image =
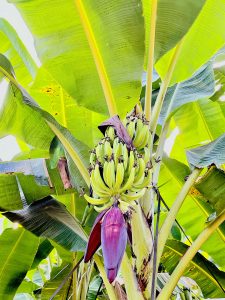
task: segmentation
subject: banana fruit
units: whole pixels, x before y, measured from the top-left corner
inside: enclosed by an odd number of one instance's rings
[[[151,140],[151,134],[149,129],[148,122],[145,117],[141,112],[140,114],[136,115],[131,114],[127,116],[125,120],[124,119],[125,126],[129,135],[132,139],[135,147],[138,150],[144,149],[145,147],[149,146],[152,141]]]
[[[151,142],[151,134],[149,130],[148,123],[142,114],[136,115],[128,115],[124,121],[125,126],[129,134],[133,141],[134,149],[128,149],[126,144],[120,140],[112,126],[108,127],[105,133],[105,137],[101,139],[94,149],[90,153],[90,166],[89,170],[90,174],[90,181],[93,192],[92,197],[85,195],[84,196],[87,201],[94,206],[97,211],[101,211],[111,206],[115,201],[119,201],[124,206],[126,202],[128,208],[131,202],[137,200],[143,196],[147,188],[149,188],[151,180],[150,157],[149,143]]]

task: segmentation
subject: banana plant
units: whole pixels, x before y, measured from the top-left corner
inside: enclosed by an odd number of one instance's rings
[[[218,298],[225,296],[225,265],[224,248],[225,234],[224,175],[225,153],[224,123],[225,119],[223,72],[217,66],[224,63],[225,34],[224,29],[225,1],[201,0],[143,0],[95,1],[91,0],[41,1],[11,1],[31,33],[39,60],[38,65],[25,46],[17,29],[4,18],[0,18],[0,88],[4,97],[0,112],[0,138],[10,135],[15,137],[22,151],[9,162],[0,162],[0,206],[1,210],[0,293],[2,299],[149,299],[153,300]]]

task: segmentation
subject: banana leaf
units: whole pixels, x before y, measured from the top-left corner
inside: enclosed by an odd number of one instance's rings
[[[0,298],[8,300],[12,299],[31,266],[39,244],[39,239],[29,232],[21,228],[15,230],[13,229],[6,229],[0,237],[0,242],[1,246],[0,251],[0,283],[1,281],[0,290]]]
[[[48,238],[54,241],[66,249],[70,251],[81,251],[85,250],[87,238],[77,219],[74,218],[67,210],[64,205],[54,199],[50,196],[47,197],[42,199],[34,202],[28,206],[21,210],[12,211],[3,213],[3,215],[12,221],[17,222],[22,225],[22,226],[36,235]]]
[[[225,133],[218,138],[210,143],[200,147],[192,149],[187,151],[187,156],[189,163],[192,167],[196,167],[201,168],[209,166],[213,164],[214,164],[218,167],[225,163]]]
[[[223,170],[218,169],[215,167],[211,167],[203,177],[195,184],[195,188],[199,191],[204,198],[203,199],[209,203],[216,212],[217,216],[225,210],[225,174]]]
[[[191,0],[184,1],[174,0],[158,0],[157,3],[156,26],[156,36],[155,40],[154,51],[155,61],[156,61],[176,45],[179,41],[188,31],[192,25],[199,14],[206,1],[204,0],[197,1]],[[145,23],[145,36],[146,54],[151,41],[149,41],[149,32],[151,27],[150,23],[151,19],[150,13],[152,8],[152,0],[142,0],[143,11]]]
[[[172,76],[170,83],[170,85],[183,81],[191,77],[193,73],[208,61],[225,43],[225,32],[223,29],[223,24],[225,16],[225,4],[223,0],[218,0],[215,5],[215,0],[207,0],[195,21],[183,38],[182,44],[180,50]],[[161,78],[165,78],[170,63],[175,51],[175,47],[162,57],[155,65],[156,70]]]
[[[125,115],[137,102],[141,89],[141,84],[142,68],[144,57],[144,28],[141,3],[139,0],[129,1],[124,0],[114,1],[95,1],[91,0],[78,2],[83,6],[87,18],[83,18],[84,14],[80,18],[75,1],[67,0],[62,2],[50,1],[28,1],[24,2],[11,0],[10,2],[14,4],[21,14],[33,35],[36,49],[43,66],[69,94],[80,105],[99,113],[108,114],[108,111],[94,60],[81,22],[83,22],[85,27],[93,38],[92,46],[98,48],[95,52],[99,53],[98,61],[102,61],[101,68],[104,72],[111,89],[120,114]],[[60,18],[54,17],[60,15]]]
[[[199,253],[197,253],[189,265],[188,265],[186,270],[183,275],[192,278],[200,287],[205,298],[216,298],[223,297],[225,292],[225,272],[220,271],[213,263],[208,260],[202,255]],[[181,242],[173,240],[168,240],[165,247],[165,250],[161,259],[161,261],[170,274],[174,270],[180,259],[184,255],[188,248],[188,246]]]

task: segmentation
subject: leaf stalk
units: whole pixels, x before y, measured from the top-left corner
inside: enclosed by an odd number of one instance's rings
[[[157,300],[168,300],[174,289],[177,283],[187,267],[190,262],[206,240],[210,237],[213,233],[225,220],[225,212],[224,212],[219,216],[210,224],[204,229],[193,243],[189,248],[181,259],[177,266],[173,272],[169,280],[162,290],[160,294],[157,298]]]

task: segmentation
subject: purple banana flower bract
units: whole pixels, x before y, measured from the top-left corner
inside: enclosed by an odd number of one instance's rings
[[[127,235],[126,224],[123,215],[121,211],[118,207],[112,207],[106,214],[103,220],[101,228],[101,238],[104,263],[107,274],[108,279],[110,283],[113,282],[118,272],[125,250],[127,242]]]
[[[132,139],[129,135],[126,129],[120,119],[119,116],[116,115],[105,121],[98,126],[99,130],[104,134],[108,126],[112,126],[115,129],[116,133],[116,134],[119,138],[121,140],[126,144],[128,149],[134,148],[133,147],[133,143]]]
[[[109,209],[110,210],[105,210],[98,215],[95,221],[91,231],[84,258],[84,262],[88,262],[92,257],[95,252],[96,252],[101,244],[103,253],[104,263],[108,279],[111,284],[116,277],[124,254],[127,242],[127,233],[126,224],[125,220],[121,211],[118,207],[114,206]]]
[[[86,250],[84,257],[84,261],[85,263],[89,261],[97,250],[101,244],[101,222],[103,217],[108,210],[104,210],[97,216],[92,228],[88,242]]]

